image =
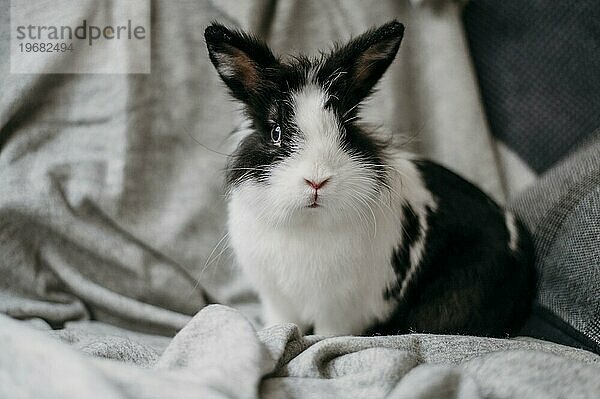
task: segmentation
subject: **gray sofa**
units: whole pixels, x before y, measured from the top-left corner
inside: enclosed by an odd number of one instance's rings
[[[9,0],[0,0],[0,373],[0,398],[432,398],[595,398],[600,396],[600,316],[599,281],[600,139],[590,131],[540,169],[512,141],[490,129],[480,94],[486,99],[492,89],[481,79],[481,64],[473,66],[469,48],[476,45],[465,36],[460,2],[357,1],[333,2],[284,0],[247,2],[152,1],[152,73],[145,75],[22,75],[10,73]],[[224,207],[221,174],[229,147],[226,137],[241,121],[236,105],[228,100],[207,58],[201,32],[214,19],[256,31],[282,52],[291,49],[310,51],[395,16],[407,24],[406,38],[397,60],[364,113],[384,126],[408,147],[461,173],[521,216],[533,232],[538,256],[539,290],[534,313],[520,337],[511,339],[415,334],[384,337],[339,337],[299,336],[296,326],[284,324],[263,329],[257,297],[237,269],[224,235]],[[58,10],[67,3],[57,0],[51,5]],[[37,7],[31,12],[47,12],[47,8]]]

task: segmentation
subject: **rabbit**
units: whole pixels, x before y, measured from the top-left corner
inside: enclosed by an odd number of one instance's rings
[[[394,19],[312,59],[302,55],[283,59],[275,56],[266,43],[249,34],[214,22],[204,30],[210,60],[232,96],[243,105],[249,128],[238,133],[235,150],[226,167],[228,231],[231,246],[242,271],[254,285],[263,304],[265,325],[294,322],[302,332],[320,335],[387,335],[413,332],[502,336],[515,333],[528,315],[534,292],[533,248],[530,234],[513,213],[504,210],[478,188],[444,167],[394,147],[359,119],[359,108],[395,58],[404,34],[404,25]]]

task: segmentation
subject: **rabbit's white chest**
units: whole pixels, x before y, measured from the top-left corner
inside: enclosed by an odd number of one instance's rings
[[[391,264],[392,253],[401,236],[400,225],[394,218],[376,212],[370,222],[358,221],[341,227],[303,225],[293,228],[289,227],[278,229],[263,224],[250,214],[242,197],[233,196],[229,209],[229,229],[230,239],[237,258],[245,273],[257,288],[265,307],[267,324],[278,322],[293,322],[303,326],[314,325],[316,334],[357,334],[373,322],[384,318],[391,312],[393,304],[384,299],[384,293],[396,280]]]

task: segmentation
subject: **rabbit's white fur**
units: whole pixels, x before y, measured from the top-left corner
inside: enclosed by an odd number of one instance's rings
[[[342,148],[340,127],[334,114],[325,107],[326,94],[317,85],[308,85],[293,95],[296,127],[303,133],[292,155],[273,168],[267,186],[251,180],[243,182],[232,191],[229,203],[229,232],[231,243],[239,263],[258,290],[265,308],[265,325],[281,322],[295,322],[302,330],[313,324],[315,333],[324,335],[359,334],[375,322],[387,319],[396,302],[384,299],[383,290],[398,282],[390,260],[395,247],[402,242],[402,205],[407,202],[417,215],[422,229],[426,230],[426,207],[435,208],[435,201],[425,186],[414,164],[399,154],[389,162],[387,187],[380,187],[372,172]],[[409,283],[423,250],[423,238],[414,243],[411,249],[411,264],[401,288]],[[303,179],[321,180],[331,178],[319,193],[319,208],[310,208],[312,191]]]
[[[237,259],[257,289],[266,309],[266,324],[295,321],[305,332],[310,325],[321,335],[406,333],[411,331],[501,336],[516,332],[527,318],[535,292],[534,247],[524,225],[469,182],[439,164],[401,153],[360,121],[360,106],[396,56],[405,29],[401,23],[393,19],[316,58],[300,56],[283,59],[276,57],[264,42],[239,30],[233,30],[215,22],[204,30],[210,59],[233,96],[243,103],[249,124],[235,136],[241,140],[230,156],[225,175],[229,194],[229,238]]]

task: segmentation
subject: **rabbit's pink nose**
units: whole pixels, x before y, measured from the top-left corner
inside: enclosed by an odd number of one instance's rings
[[[306,184],[317,190],[323,187],[329,180],[329,178],[324,179],[320,180],[310,180],[305,178],[304,180]]]

